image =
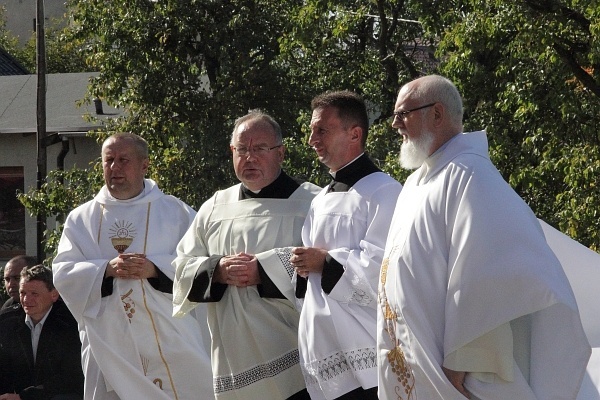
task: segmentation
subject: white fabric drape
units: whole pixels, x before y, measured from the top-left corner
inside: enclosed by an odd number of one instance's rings
[[[442,365],[452,369],[475,372],[467,375],[466,388],[477,398],[489,400],[520,399],[573,399],[578,391],[589,355],[589,348],[581,323],[575,298],[559,262],[547,244],[539,223],[529,208],[508,185],[491,163],[487,154],[487,141],[484,131],[458,135],[425,161],[424,165],[409,177],[399,198],[387,243],[381,278],[378,321],[378,360],[380,364],[379,399],[462,399],[441,370]],[[514,360],[505,360],[518,350]],[[493,335],[496,340],[486,340],[486,335]]]

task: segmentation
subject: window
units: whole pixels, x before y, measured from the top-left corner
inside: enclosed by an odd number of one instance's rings
[[[0,258],[11,258],[17,255],[25,254],[25,208],[16,198],[17,190],[24,191],[24,174],[23,167],[0,167]]]

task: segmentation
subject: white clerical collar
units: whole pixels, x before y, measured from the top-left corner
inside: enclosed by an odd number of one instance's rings
[[[26,314],[25,321],[26,325],[32,330],[34,329],[36,325],[43,325],[49,314],[53,306],[51,306],[46,313],[42,319],[36,324],[33,321],[30,316],[31,315]]]
[[[338,171],[333,172],[330,170],[329,169],[329,173],[334,179],[335,177],[337,172],[338,172],[341,170],[354,162],[364,154],[364,152],[363,152],[360,154],[355,158],[346,164],[342,167],[337,170]]]

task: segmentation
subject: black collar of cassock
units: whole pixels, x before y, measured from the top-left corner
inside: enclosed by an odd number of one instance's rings
[[[255,193],[247,188],[242,184],[240,189],[239,200],[242,200],[252,198],[271,198],[282,199],[289,198],[296,190],[300,185],[301,183],[290,177],[282,170],[278,177],[270,184],[263,188],[257,193]]]
[[[346,192],[361,179],[370,174],[381,171],[369,158],[364,152],[359,158],[335,172],[335,178],[332,174],[332,181],[328,188],[328,192]]]

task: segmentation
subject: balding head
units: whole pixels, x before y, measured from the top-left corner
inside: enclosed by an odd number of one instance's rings
[[[6,264],[3,272],[4,286],[7,293],[15,302],[19,302],[19,286],[20,274],[24,267],[30,267],[36,265],[37,261],[34,257],[23,255],[19,255],[9,260]]]
[[[430,75],[409,82],[400,89],[394,111],[395,116],[392,125],[399,132],[403,139],[400,160],[402,166],[410,169],[420,167],[425,160],[453,137],[462,132],[463,127],[462,122],[463,114],[462,99],[455,85],[446,78],[436,75]]]

